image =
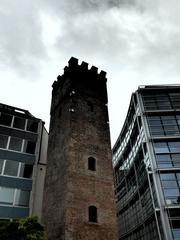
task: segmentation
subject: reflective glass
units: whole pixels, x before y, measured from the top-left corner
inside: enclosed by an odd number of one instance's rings
[[[176,180],[175,175],[174,173],[168,173],[166,174],[160,174],[161,181],[162,180]]]
[[[171,156],[174,168],[175,167],[179,167],[180,165],[180,154],[171,154]]]
[[[0,203],[3,204],[11,205],[13,204],[14,194],[14,189],[10,188],[7,188],[1,187],[0,192]]]
[[[177,182],[178,181],[162,181],[163,188],[164,187],[172,187],[173,189],[173,187],[177,188],[178,187]]]
[[[15,205],[22,206],[28,206],[29,204],[30,193],[29,191],[25,191],[18,189],[16,191]]]
[[[25,128],[25,123],[26,119],[17,117],[15,117],[13,125],[14,128],[23,129]]]
[[[11,137],[9,147],[10,150],[21,151],[22,141],[22,139],[14,137]]]
[[[175,188],[172,189],[172,188],[168,189],[164,189],[164,192],[165,196],[179,196],[179,189]]]
[[[0,174],[2,174],[3,164],[4,164],[4,160],[0,159]]]
[[[173,167],[179,167],[180,166],[180,162],[178,161],[173,161]]]
[[[161,168],[169,168],[173,167],[173,166],[172,162],[158,162],[158,166]]]
[[[20,173],[20,177],[27,178],[31,178],[32,177],[33,165],[29,165],[27,164],[21,163]]]
[[[6,148],[7,147],[8,137],[9,136],[5,135],[0,134],[0,148]]]
[[[32,120],[29,119],[28,122],[27,127],[27,131],[36,132],[37,132],[38,128],[38,122],[36,122]]]
[[[180,142],[169,142],[168,144],[171,152],[180,152]]]
[[[180,237],[180,229],[172,229],[173,234],[174,238],[175,239],[179,239]]]
[[[163,120],[163,125],[166,126],[176,126],[177,124],[175,119],[165,119],[167,120]]]
[[[168,147],[166,142],[162,142],[158,143],[154,143],[155,154],[156,153],[168,153],[169,151]]]
[[[156,155],[156,159],[159,161],[171,161],[170,155],[168,154],[162,154],[160,155]]]
[[[24,150],[22,150],[26,153],[33,154],[35,153],[36,142],[28,141],[26,139],[24,146]]]
[[[150,126],[161,126],[161,122],[159,118],[159,120],[149,119],[149,122]]]
[[[180,173],[176,173],[176,176],[179,180],[180,178]]]
[[[17,176],[18,172],[19,162],[8,160],[6,160],[4,172],[4,175]]]
[[[180,154],[171,154],[171,158],[174,160],[172,161],[177,160],[175,161],[180,161]]]
[[[0,116],[0,124],[3,125],[7,126],[11,126],[12,118],[14,116],[7,114],[1,113]]]

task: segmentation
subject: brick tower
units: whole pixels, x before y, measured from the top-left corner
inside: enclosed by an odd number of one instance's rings
[[[106,79],[106,73],[102,71],[98,75],[97,68],[93,66],[89,71],[88,64],[84,62],[78,66],[78,60],[72,57],[69,61],[69,66],[65,67],[63,76],[58,76],[57,80],[53,84],[49,138],[47,170],[45,184],[44,196],[43,219],[46,226],[47,236],[48,240],[116,240],[116,219],[114,197],[114,190],[110,140],[108,117]]]

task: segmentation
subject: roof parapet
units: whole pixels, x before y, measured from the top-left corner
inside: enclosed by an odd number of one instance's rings
[[[85,79],[90,79],[91,81],[95,80],[100,81],[104,80],[104,81],[108,80],[106,78],[106,72],[104,71],[100,71],[100,73],[98,73],[98,68],[94,66],[93,65],[90,69],[88,68],[89,64],[86,62],[82,61],[82,63],[80,64],[78,63],[78,59],[72,56],[68,62],[68,67],[67,65],[64,69],[64,74],[60,76],[60,75],[58,76],[56,81],[52,84],[53,91],[56,91],[59,87],[64,82],[66,77],[74,76],[77,75],[79,79],[81,77],[83,77]]]
[[[81,64],[81,68],[85,70],[88,70],[88,63],[87,63],[83,61]]]
[[[67,66],[72,67],[78,66],[78,59],[74,57],[71,57],[69,61],[68,62],[69,65]]]

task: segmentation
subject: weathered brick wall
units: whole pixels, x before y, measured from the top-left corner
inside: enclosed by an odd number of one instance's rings
[[[51,111],[51,116],[50,131],[48,153],[47,174],[45,183],[43,217],[47,228],[47,239],[50,240],[78,240],[82,239],[93,240],[116,240],[116,219],[114,197],[114,189],[111,156],[111,152],[107,105],[106,80],[104,76],[100,76],[94,71],[87,70],[76,64],[72,64],[73,60],[70,64],[69,69],[65,69],[64,75],[54,84]],[[88,222],[88,207],[92,205],[97,206],[98,223],[92,223]],[[88,170],[88,157],[94,157],[96,160],[96,171]]]

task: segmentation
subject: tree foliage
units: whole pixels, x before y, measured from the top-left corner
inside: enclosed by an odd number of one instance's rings
[[[0,221],[0,239],[3,240],[44,240],[45,235],[44,226],[44,225],[39,222],[38,217],[34,216],[29,216],[31,217],[23,218],[18,220],[12,221]]]

